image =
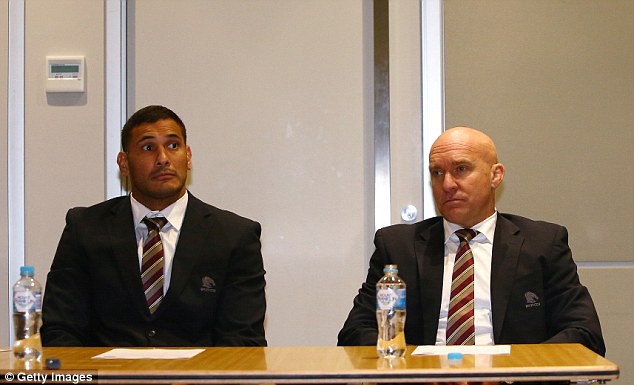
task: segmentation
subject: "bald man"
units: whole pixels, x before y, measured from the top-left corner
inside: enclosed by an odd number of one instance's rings
[[[367,277],[354,301],[353,307],[338,337],[338,345],[375,345],[377,340],[377,323],[375,313],[375,286],[386,264],[397,264],[400,275],[407,284],[407,317],[405,327],[406,342],[411,345],[444,345],[448,343],[447,328],[453,267],[459,243],[456,229],[473,229],[475,235],[469,242],[474,262],[473,328],[465,343],[478,345],[544,343],[579,343],[604,356],[605,348],[597,313],[587,288],[581,285],[568,243],[567,229],[562,226],[497,212],[495,204],[495,191],[504,178],[505,167],[499,163],[494,143],[486,134],[471,128],[457,127],[446,131],[433,143],[429,156],[431,183],[436,207],[441,216],[408,225],[400,224],[378,230],[374,241],[376,249],[371,258]]]

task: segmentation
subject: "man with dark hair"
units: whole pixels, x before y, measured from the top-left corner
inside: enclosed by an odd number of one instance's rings
[[[186,141],[186,126],[172,110],[161,106],[148,106],[138,111],[129,118],[122,131],[122,150],[116,159],[122,175],[128,178],[130,195],[111,199],[87,208],[69,209],[64,230],[47,279],[43,308],[42,338],[44,346],[266,346],[263,324],[266,306],[264,290],[265,282],[260,240],[261,228],[258,223],[204,203],[187,191],[186,182],[191,165],[191,150]]]
[[[155,105],[151,105],[141,109],[131,116],[124,125],[121,132],[121,143],[123,152],[127,152],[131,138],[133,129],[138,126],[144,123],[153,123],[159,120],[172,120],[180,127],[184,142],[187,142],[187,137],[186,128],[183,122],[178,115],[171,110],[163,106]]]

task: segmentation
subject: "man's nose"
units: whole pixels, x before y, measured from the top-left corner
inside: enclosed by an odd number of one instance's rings
[[[166,149],[160,147],[157,152],[156,163],[157,166],[163,166],[167,164],[169,164],[169,158],[168,158]]]
[[[443,185],[443,189],[447,191],[455,190],[457,187],[457,185],[451,173],[445,173],[442,185]]]

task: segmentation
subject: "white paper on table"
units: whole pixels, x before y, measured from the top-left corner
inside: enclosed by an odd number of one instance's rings
[[[433,345],[426,345],[422,346],[418,346],[412,353],[412,355],[446,355],[450,353],[473,354],[497,355],[510,354],[511,346],[509,345],[457,345],[447,346],[443,345],[439,346]]]
[[[189,359],[204,351],[204,349],[135,349],[115,348],[91,358],[96,359]]]

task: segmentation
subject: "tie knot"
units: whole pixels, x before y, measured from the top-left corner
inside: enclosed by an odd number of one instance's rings
[[[148,230],[154,229],[160,231],[161,228],[168,222],[166,218],[164,217],[155,217],[151,218],[147,217],[144,217],[142,221],[145,223],[148,228]]]
[[[460,229],[456,231],[455,232],[455,233],[461,241],[464,241],[468,243],[472,239],[476,236],[477,232],[471,229]]]

